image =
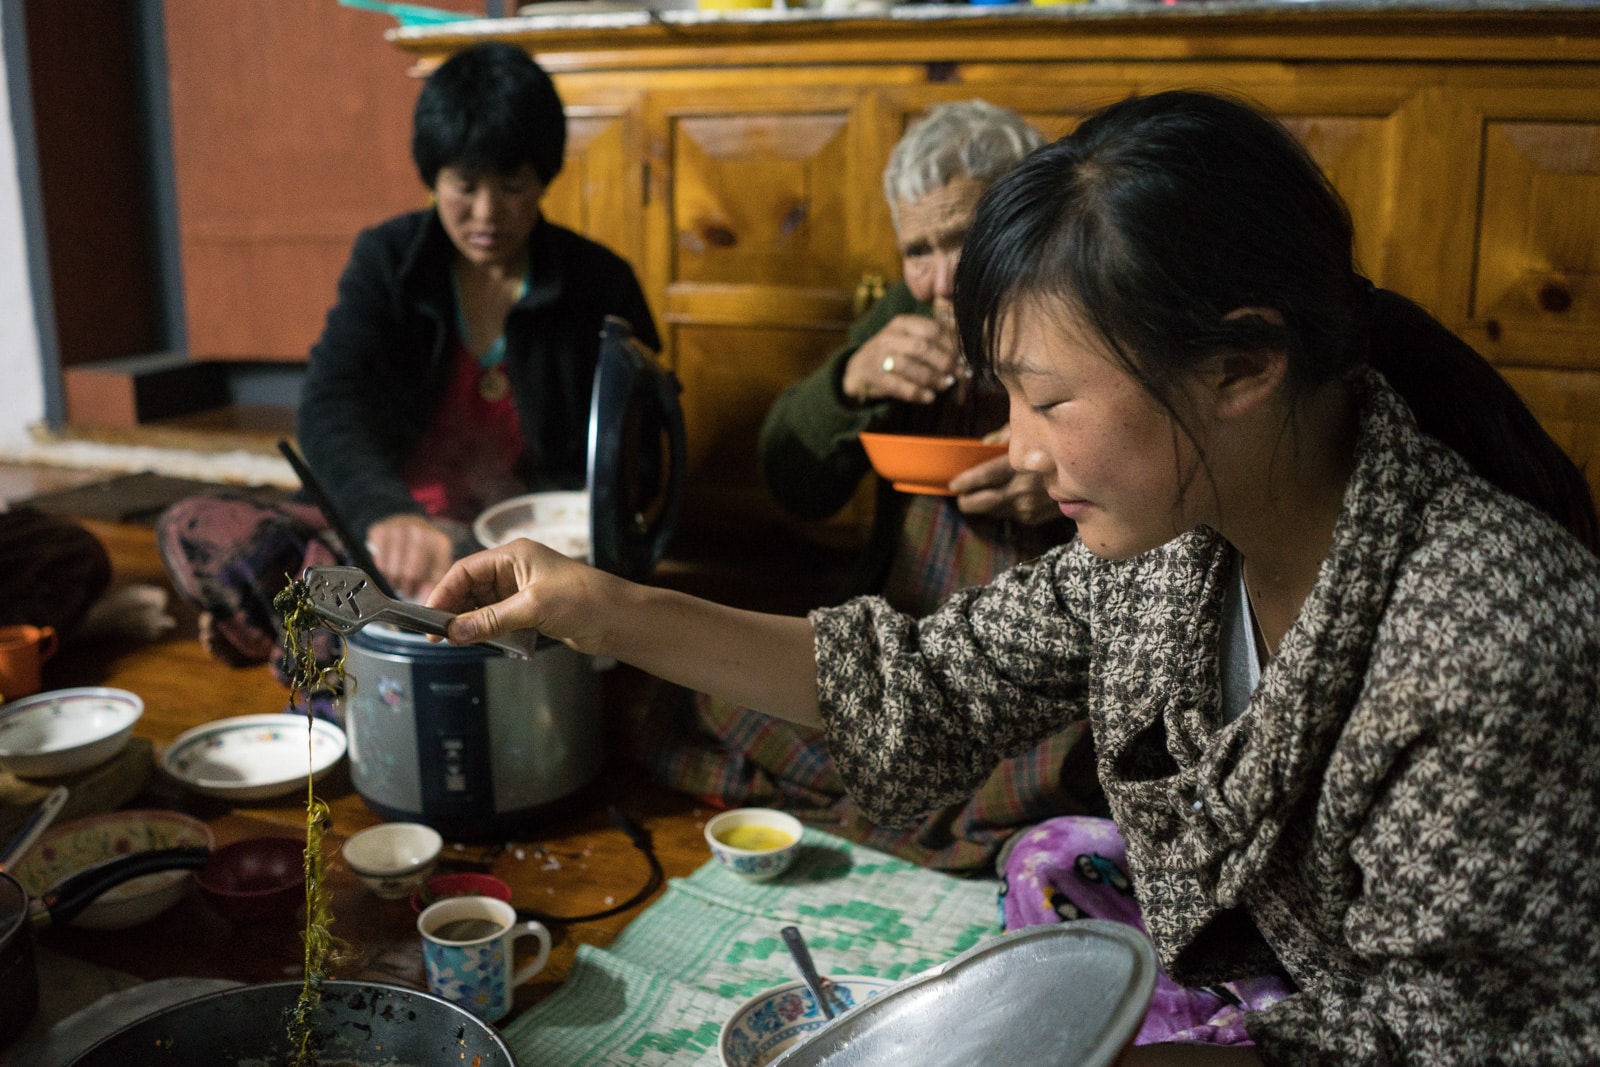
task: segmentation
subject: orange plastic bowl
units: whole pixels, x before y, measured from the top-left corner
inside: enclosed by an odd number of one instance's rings
[[[990,459],[1007,454],[1009,445],[986,443],[977,438],[887,434],[864,432],[859,435],[873,469],[901,492],[935,495],[952,496],[947,484],[958,475]]]

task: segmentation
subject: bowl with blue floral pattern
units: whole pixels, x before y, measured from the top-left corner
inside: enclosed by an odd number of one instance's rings
[[[780,985],[753,996],[739,1007],[723,1026],[719,1041],[719,1050],[723,1067],[762,1067],[810,1036],[830,1021],[820,1011],[812,995],[803,982],[797,980]],[[828,998],[837,1017],[894,985],[889,979],[867,976],[834,976],[823,979]]]
[[[766,881],[776,877],[788,869],[800,851],[803,832],[802,824],[792,815],[775,809],[751,807],[725,811],[711,818],[705,825],[704,836],[714,859],[718,864],[749,881]]]

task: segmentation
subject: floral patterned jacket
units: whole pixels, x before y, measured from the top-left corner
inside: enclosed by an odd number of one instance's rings
[[[882,822],[902,820],[971,791],[998,760],[1087,715],[1097,740],[1100,777],[1124,836],[1145,920],[1167,973],[1189,985],[1280,971],[1298,992],[1247,1022],[1265,1062],[1276,1064],[1580,1064],[1600,1059],[1600,563],[1563,529],[1472,475],[1457,455],[1417,430],[1406,407],[1378,375],[1367,375],[1355,470],[1315,587],[1240,719],[1225,725],[1220,714],[1218,634],[1230,546],[1204,527],[1131,561],[1101,561],[1075,543],[1013,569],[989,587],[962,592],[920,622],[869,598],[813,612],[822,710],[835,763],[864,809]]]

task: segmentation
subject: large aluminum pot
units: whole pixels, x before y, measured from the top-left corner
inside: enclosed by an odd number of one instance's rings
[[[966,1067],[973,1064],[1003,1064],[1013,1067],[1111,1067],[1141,1027],[1153,992],[1158,965],[1148,937],[1128,925],[1090,918],[1056,925],[1024,928],[983,942],[945,963],[903,981],[832,1020],[772,1062],[772,1067],[859,1067],[865,1065],[914,1063],[921,1067]]]
[[[516,1067],[515,1059],[493,1028],[467,1011],[431,994],[401,987],[354,982],[329,982],[324,985],[321,1005],[316,1014],[313,1038],[321,1064],[380,1065]],[[241,986],[185,1001],[125,1026],[80,1054],[68,1067],[235,1067],[241,1063],[271,1067],[292,1063],[287,1021],[301,989],[300,981]]]

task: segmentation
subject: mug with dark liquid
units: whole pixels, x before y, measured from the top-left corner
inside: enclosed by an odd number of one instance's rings
[[[514,988],[532,979],[546,964],[552,942],[548,930],[536,920],[519,921],[514,908],[506,902],[486,896],[461,896],[438,901],[421,912],[416,924],[423,941],[425,967],[429,990],[489,1022],[497,1022],[511,1011]],[[514,944],[530,934],[540,943],[535,958],[513,970]]]

